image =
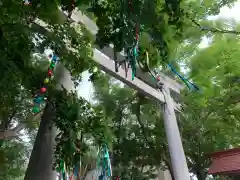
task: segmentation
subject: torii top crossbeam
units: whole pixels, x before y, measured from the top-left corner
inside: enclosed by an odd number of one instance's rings
[[[93,21],[90,19],[85,15],[78,10],[72,13],[71,19],[75,21],[76,22],[80,22],[85,25],[88,30],[95,36],[97,34],[98,30],[98,28],[94,21]],[[180,90],[183,89],[183,86],[172,79],[161,73],[160,74],[160,75],[162,78],[163,83],[168,85],[168,87],[177,93],[180,93]],[[156,87],[156,83],[152,81],[152,80],[151,76],[147,73],[143,73],[140,69],[138,69],[137,76],[141,78],[142,79],[147,80],[144,82],[148,82],[152,87]],[[95,48],[99,50],[107,56],[112,60],[114,59],[113,47],[114,46],[110,44],[108,47],[105,47],[101,49],[100,48],[96,46],[97,47]],[[121,52],[117,54],[117,60],[120,61],[125,60],[125,56],[126,57],[123,52]]]
[[[96,46],[94,50],[94,60],[98,63],[99,63],[102,69],[103,70],[117,79],[128,85],[130,87],[142,93],[148,97],[153,98],[151,99],[156,100],[159,102],[165,102],[163,94],[156,89],[157,85],[156,84],[152,79],[151,75],[147,73],[142,72],[138,67],[137,69],[137,73],[136,78],[132,81],[130,72],[128,72],[128,76],[126,78],[125,74],[125,70],[121,68],[119,68],[119,72],[115,72],[115,67],[113,57],[113,46],[111,45],[107,47],[105,47],[102,49]],[[94,35],[96,35],[98,30],[98,28],[95,23],[95,22],[90,19],[80,11],[79,10],[75,10],[72,14],[71,19],[75,22],[84,24],[89,31]],[[180,92],[183,88],[183,86],[167,76],[161,73],[160,74],[161,78],[161,82],[168,88],[176,94],[179,94]],[[117,54],[119,61],[124,60],[125,56],[122,52]],[[180,104],[175,103],[175,110],[179,111],[180,109]]]

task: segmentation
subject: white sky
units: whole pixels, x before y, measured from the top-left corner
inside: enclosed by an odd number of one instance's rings
[[[93,92],[93,88],[92,84],[88,81],[89,74],[87,71],[82,74],[82,79],[83,79],[80,85],[77,89],[78,94],[83,97],[87,100],[89,101],[91,100],[91,96]]]
[[[233,18],[237,20],[240,20],[240,1],[238,0],[235,4],[233,8],[231,9],[230,9],[227,7],[225,7],[220,10],[220,14],[217,16],[221,18],[222,17],[229,18]]]
[[[235,20],[240,21],[240,0],[238,0],[234,7],[231,9],[230,9],[227,7],[222,8],[219,15],[214,17],[210,17],[210,19],[221,18],[230,19],[234,18]],[[90,82],[88,82],[89,73],[85,72],[83,74],[83,80],[79,87],[78,86],[77,90],[79,94],[79,95],[85,98],[90,101],[91,100],[91,96],[93,92],[93,88]],[[200,43],[200,47],[205,47],[207,44],[207,39],[204,38],[201,44]]]

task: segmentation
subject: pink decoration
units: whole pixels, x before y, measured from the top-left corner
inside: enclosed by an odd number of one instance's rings
[[[44,87],[43,87],[39,90],[43,93],[47,92],[46,91],[46,88]]]

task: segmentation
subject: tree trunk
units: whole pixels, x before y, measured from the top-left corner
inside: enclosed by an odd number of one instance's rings
[[[34,145],[28,166],[25,176],[24,180],[56,180],[57,174],[53,169],[54,156],[53,153],[54,153],[55,139],[57,132],[57,130],[52,121],[55,114],[55,108],[50,101],[46,106],[44,111],[43,114],[40,125]],[[56,79],[59,84],[57,88],[61,88],[61,85],[69,91],[74,89],[74,85],[71,79],[71,75],[70,74],[62,65],[58,65],[55,74]]]
[[[54,115],[54,108],[51,103],[48,103],[44,111],[40,125],[34,145],[32,152],[27,170],[25,176],[24,180],[56,180],[56,172],[52,171],[52,165],[54,160],[53,155],[54,146],[55,142],[55,138],[57,131],[55,127],[53,126],[52,119]]]
[[[15,127],[11,129],[8,129],[4,131],[0,131],[0,140],[4,140],[8,139],[9,140],[17,137],[19,132],[25,128],[26,126],[25,122],[22,122],[20,123]],[[27,117],[31,119],[29,120],[36,121],[36,119],[39,119],[42,115],[42,111],[38,112],[40,113],[37,113],[33,116]],[[1,144],[0,146],[1,148]]]

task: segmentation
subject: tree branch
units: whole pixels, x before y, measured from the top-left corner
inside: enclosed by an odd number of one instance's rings
[[[141,102],[139,101],[137,104],[137,108],[136,115],[135,113],[138,122],[142,131],[142,133],[146,143],[151,147],[152,146],[152,142],[151,144],[147,138],[147,136],[144,125],[141,121],[140,116],[141,111],[140,113]]]
[[[15,108],[12,113],[9,117],[4,119],[0,125],[0,131],[2,131],[6,130],[9,126],[13,118],[16,114],[17,112],[17,108]]]
[[[0,132],[0,140],[7,139],[11,139],[17,136],[20,131],[25,128],[25,124],[22,124],[22,123],[18,125],[14,128],[9,130],[7,130]]]
[[[209,27],[203,27],[193,19],[191,18],[190,18],[193,23],[198,27],[199,27],[201,31],[208,31],[214,33],[227,33],[239,35],[240,33],[240,32],[232,30],[228,30],[220,29]]]
[[[83,174],[83,180],[85,180],[89,171],[88,170],[88,166],[89,168],[88,164],[87,164],[84,169]]]
[[[23,122],[21,123],[20,123],[14,128],[0,132],[0,140],[9,139],[11,139],[17,137],[19,132],[25,128],[26,126],[27,125]],[[37,113],[33,116],[32,121],[33,119],[33,121],[37,119],[37,118],[41,116],[43,111],[41,111]]]
[[[189,13],[184,14],[188,17],[186,18],[189,18],[193,23],[194,24],[198,27],[199,27],[201,31],[206,31],[214,33],[227,33],[239,35],[240,33],[240,32],[232,30],[228,30],[220,29],[209,27],[203,27],[195,20],[191,17]]]

